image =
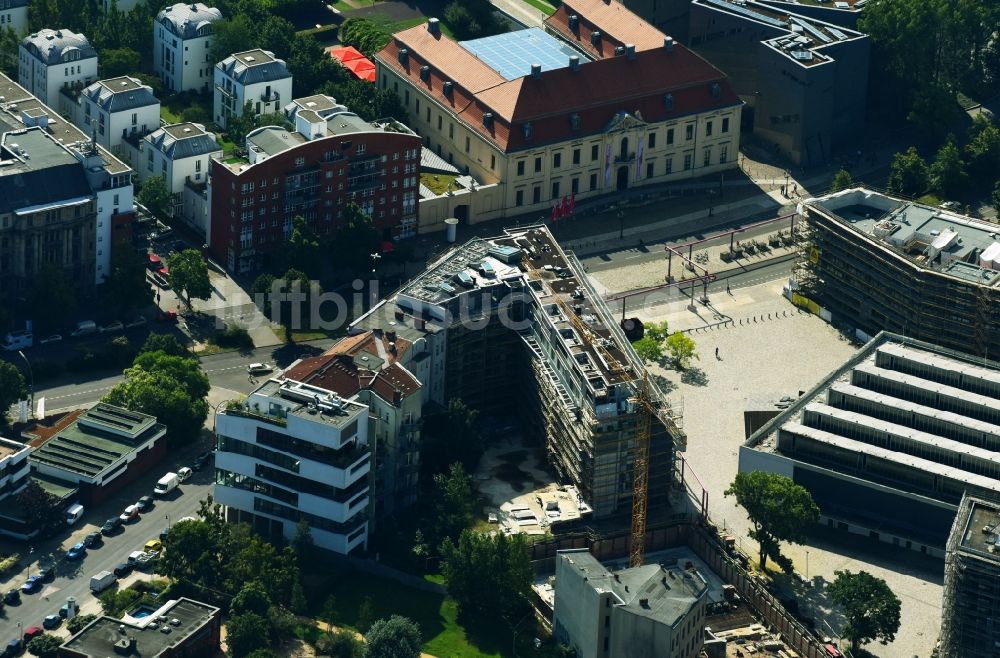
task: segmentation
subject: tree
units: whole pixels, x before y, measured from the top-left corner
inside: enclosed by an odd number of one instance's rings
[[[307,279],[320,279],[321,271],[321,246],[320,239],[313,226],[300,215],[293,217],[291,233],[278,254],[279,265],[281,269],[295,269],[303,272],[307,275]]]
[[[16,79],[18,72],[18,58],[20,38],[17,32],[10,25],[0,29],[0,70],[9,77]]]
[[[927,164],[920,156],[915,147],[911,147],[904,153],[896,153],[891,164],[888,188],[890,192],[915,197],[924,193],[928,187],[929,174]]]
[[[82,615],[77,615],[67,623],[67,630],[72,634],[76,634],[86,626],[97,619],[97,615],[89,614]]]
[[[668,322],[666,321],[659,322],[653,322],[649,323],[644,326],[644,337],[649,337],[656,341],[661,342],[665,341],[669,335]]]
[[[278,658],[274,651],[269,648],[260,648],[256,649],[246,656],[246,658]]]
[[[106,49],[101,51],[100,61],[101,75],[104,79],[127,75],[131,75],[140,69],[141,57],[140,53],[130,48],[120,48],[116,49]]]
[[[256,31],[248,17],[241,13],[233,15],[224,12],[223,15],[228,17],[212,23],[212,37],[210,49],[211,62],[221,62],[233,53],[240,52],[256,46]]]
[[[695,350],[695,344],[693,340],[683,332],[677,331],[669,336],[666,341],[666,346],[671,358],[679,369],[685,369],[689,364],[692,359],[700,359]]]
[[[998,179],[993,188],[991,199],[993,207],[998,214],[998,218],[1000,218],[1000,179]]]
[[[447,538],[457,538],[461,532],[472,524],[474,517],[475,496],[471,478],[460,462],[454,462],[447,473],[437,473],[433,478],[435,492],[434,499],[434,539],[436,544]]]
[[[307,519],[301,518],[296,527],[296,531],[291,544],[297,558],[301,563],[305,563],[311,556],[315,549],[314,541],[309,523]]]
[[[444,10],[443,19],[457,39],[461,40],[470,39],[493,35],[508,31],[510,27],[508,22],[499,18],[488,0],[453,0]]]
[[[125,379],[110,390],[102,399],[106,402],[155,416],[167,426],[171,442],[185,442],[196,438],[208,414],[208,404],[206,398],[210,385],[198,362],[194,359],[170,355],[162,352],[141,352],[136,358],[132,366],[124,371]]]
[[[836,192],[853,187],[853,179],[850,173],[844,169],[840,169],[835,175],[830,187],[830,192]]]
[[[27,386],[24,377],[18,368],[8,361],[0,361],[0,427],[5,426],[8,421],[8,411],[14,403],[27,398],[28,394]]]
[[[332,239],[330,249],[334,262],[345,269],[353,275],[358,277],[365,276],[371,267],[371,253],[381,253],[381,241],[379,232],[375,229],[369,216],[354,202],[346,204],[344,212],[344,223]]]
[[[327,634],[333,634],[333,626],[336,621],[338,615],[338,611],[336,597],[331,593],[325,600],[319,618],[327,623]]]
[[[31,528],[38,531],[44,536],[63,527],[65,523],[61,504],[58,498],[47,492],[33,479],[29,479],[27,485],[17,495],[17,499]]]
[[[38,331],[47,331],[55,329],[63,325],[67,319],[73,316],[78,306],[75,282],[71,281],[64,270],[55,264],[45,264],[33,278],[33,283],[28,294],[28,304]]]
[[[636,353],[643,361],[650,362],[659,362],[663,357],[663,349],[662,342],[648,335],[647,335],[631,344]]]
[[[265,618],[258,614],[250,612],[231,616],[226,626],[227,631],[226,640],[229,650],[229,658],[246,658],[255,651],[259,649],[267,649],[271,642],[270,627]]]
[[[153,331],[149,334],[144,344],[140,349],[140,353],[149,352],[160,352],[172,356],[187,357],[191,355],[187,348],[181,344],[174,334],[161,333]]]
[[[253,580],[244,585],[233,599],[230,608],[230,614],[237,615],[248,613],[254,613],[263,617],[267,615],[272,604],[269,596],[263,584],[258,580]]]
[[[738,504],[745,509],[753,526],[748,535],[759,544],[760,569],[765,569],[767,558],[779,556],[779,541],[797,544],[804,544],[806,528],[819,520],[820,511],[808,491],[787,477],[762,471],[738,473],[734,481],[724,493],[725,496],[735,495]]]
[[[373,601],[369,595],[365,595],[359,608],[355,625],[360,632],[365,633],[371,628],[375,621],[375,614]]]
[[[102,287],[102,295],[109,307],[113,309],[118,316],[122,316],[126,313],[149,306],[153,302],[154,293],[146,279],[145,270],[146,264],[136,251],[129,249],[114,249],[111,256],[110,271],[104,280]]]
[[[27,646],[28,652],[32,655],[42,658],[57,658],[62,640],[51,634],[44,633],[32,639]]]
[[[197,588],[216,589],[221,586],[223,563],[218,551],[217,536],[210,524],[203,521],[183,521],[172,525],[164,544],[164,550],[159,560],[159,570],[166,576],[173,580],[188,583]]]
[[[981,184],[987,184],[990,180],[1000,169],[1000,129],[982,114],[978,114],[969,130],[969,141],[965,149],[969,159],[968,164],[969,173]]]
[[[173,196],[163,177],[159,176],[152,176],[143,181],[139,192],[136,198],[138,202],[144,206],[154,215],[161,218],[166,217],[170,214]]]
[[[833,600],[840,608],[847,620],[842,632],[851,642],[852,648],[858,648],[863,644],[876,640],[885,645],[893,641],[900,624],[901,601],[892,591],[884,580],[863,571],[855,573],[843,570],[835,572],[836,578],[828,587],[828,592]]]
[[[201,254],[196,249],[186,249],[167,258],[167,265],[169,270],[168,277],[169,282],[175,291],[182,293],[182,297],[189,310],[191,309],[191,299],[196,298],[206,300],[210,298],[212,291],[212,285],[209,278],[207,265]]]
[[[342,43],[354,47],[366,57],[370,59],[390,41],[391,35],[382,24],[363,17],[353,17],[346,20],[341,26],[340,31]]]
[[[419,658],[421,654],[422,639],[420,630],[416,623],[405,617],[394,615],[386,619],[381,619],[375,622],[365,635],[367,646],[367,658]]]
[[[421,472],[428,482],[435,474],[447,471],[453,462],[460,462],[467,472],[475,469],[483,453],[484,443],[482,436],[476,425],[478,417],[478,412],[470,408],[460,398],[451,398],[448,403],[448,409],[443,413],[431,414],[423,418],[421,457]]]
[[[354,631],[347,629],[340,629],[320,638],[316,644],[317,651],[320,655],[329,656],[333,658],[360,658],[364,656],[365,647],[361,639],[356,636]]]
[[[442,570],[447,586],[449,595],[457,601],[463,614],[473,614],[484,619],[502,616],[509,618],[522,614],[527,607],[532,577],[532,573],[527,545],[523,535],[485,534],[466,529],[462,533],[456,545],[449,538],[442,543]]]
[[[934,161],[929,169],[931,190],[946,197],[953,198],[959,196],[965,191],[968,181],[968,176],[965,171],[965,166],[961,156],[961,152],[955,142],[954,137],[950,136],[947,142],[938,150]]]
[[[327,82],[345,76],[343,68],[330,57],[319,43],[312,35],[296,33],[291,46],[291,51],[287,61],[289,70],[293,75],[293,93],[299,97],[313,93]]]

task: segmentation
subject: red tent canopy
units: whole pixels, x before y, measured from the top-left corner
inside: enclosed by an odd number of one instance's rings
[[[358,79],[374,82],[376,77],[375,69],[375,65],[367,59],[363,58],[361,59],[356,59],[345,62],[344,66],[350,70]]]
[[[352,46],[335,46],[330,49],[330,55],[340,61],[345,63],[352,60],[359,59],[365,59],[364,55]]]

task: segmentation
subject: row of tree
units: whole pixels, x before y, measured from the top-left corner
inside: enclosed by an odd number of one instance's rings
[[[699,359],[694,341],[686,334],[679,331],[669,333],[667,322],[651,323],[645,326],[643,337],[633,342],[632,347],[643,361],[661,363],[667,355],[675,368],[681,370],[686,369],[692,360]]]

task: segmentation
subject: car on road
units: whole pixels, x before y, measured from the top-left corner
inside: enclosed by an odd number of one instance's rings
[[[158,321],[164,323],[176,323],[178,320],[178,316],[176,312],[171,310],[166,311],[161,311],[157,318]]]
[[[41,345],[50,344],[63,341],[62,335],[58,334],[51,334],[40,339],[38,342]]]
[[[131,523],[139,520],[140,516],[139,508],[135,505],[128,505],[119,517],[122,523]]]
[[[55,571],[53,566],[44,566],[46,567],[41,567],[37,575],[38,575],[42,582],[53,582],[55,575]]]
[[[189,479],[193,474],[192,468],[187,467],[182,467],[177,471],[177,475],[180,481],[183,482]]]
[[[198,456],[193,463],[193,469],[196,471],[200,470],[211,460],[213,453],[212,451],[206,451]]]
[[[15,588],[7,591],[4,596],[3,600],[5,604],[12,605],[16,605],[20,603],[20,591]]]
[[[44,629],[49,630],[55,629],[60,625],[62,621],[62,617],[57,614],[49,615],[44,618],[42,624]]]
[[[76,560],[83,559],[86,554],[86,546],[82,543],[76,543],[67,551],[66,556],[66,560]]]
[[[28,594],[32,594],[40,590],[41,590],[43,583],[41,577],[37,575],[34,575],[29,577],[25,583],[21,587],[21,592]]]
[[[136,502],[135,506],[138,510],[140,514],[145,514],[152,510],[154,506],[154,499],[150,496],[144,495]]]
[[[103,538],[101,532],[97,531],[96,532],[92,532],[85,536],[83,543],[85,547],[90,548],[97,548],[103,544]]]
[[[147,325],[147,319],[143,316],[139,316],[125,323],[124,326],[126,329],[140,327]]]
[[[5,658],[18,656],[24,651],[24,643],[19,637],[10,641],[6,646],[2,655]]]
[[[117,564],[113,571],[115,576],[119,578],[123,578],[127,576],[132,572],[134,567],[133,563],[125,562]]]
[[[172,228],[166,227],[150,233],[148,238],[152,241],[160,241],[172,236],[173,232]]]
[[[247,369],[248,373],[252,375],[261,374],[266,374],[272,372],[273,368],[269,365],[264,363],[252,363],[247,365]]]
[[[143,548],[145,552],[150,553],[159,553],[162,549],[162,544],[160,540],[156,539],[150,539],[145,543]]]
[[[123,522],[120,516],[109,518],[101,528],[101,534],[107,536],[114,534],[122,528]]]
[[[124,327],[123,323],[120,321],[115,321],[108,324],[99,327],[99,333],[111,333],[123,331]]]

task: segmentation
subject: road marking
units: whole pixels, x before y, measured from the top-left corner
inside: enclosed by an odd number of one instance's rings
[[[113,386],[104,387],[83,391],[79,391],[72,393],[56,396],[46,396],[47,399],[59,399],[84,395],[86,395],[98,392],[109,390]]]

